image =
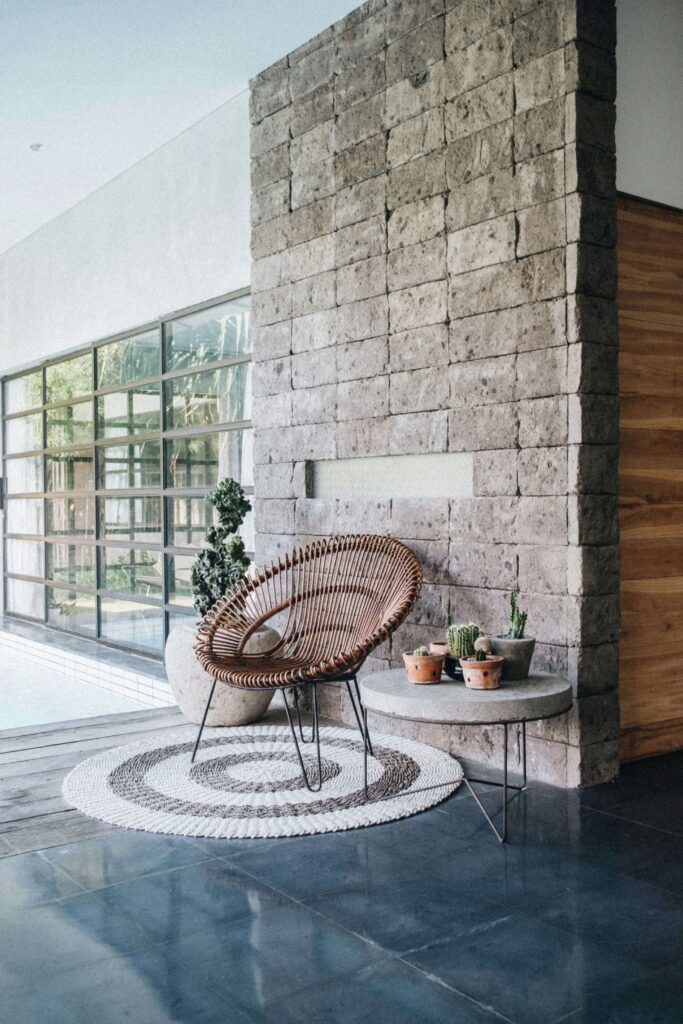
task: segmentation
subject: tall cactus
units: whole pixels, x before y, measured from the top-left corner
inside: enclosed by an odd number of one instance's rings
[[[447,642],[450,655],[455,658],[470,658],[474,653],[474,645],[476,640],[480,635],[480,630],[478,626],[473,623],[455,625],[450,621],[447,630]]]
[[[520,610],[518,603],[518,594],[513,591],[510,595],[510,626],[508,636],[511,639],[523,639],[528,613]]]

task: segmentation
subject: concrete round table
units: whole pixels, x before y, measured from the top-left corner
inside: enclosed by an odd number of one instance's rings
[[[503,725],[503,783],[465,777],[464,782],[501,843],[507,840],[508,789],[520,791],[527,787],[526,740],[526,723],[554,717],[567,712],[571,708],[573,699],[571,684],[560,676],[540,672],[531,674],[527,680],[502,682],[497,690],[475,690],[467,688],[463,682],[451,680],[444,676],[440,684],[418,685],[409,682],[403,668],[368,675],[360,683],[364,728],[367,737],[367,713],[371,711],[387,717],[434,724],[463,725]],[[471,782],[503,787],[503,831],[498,830],[472,787]],[[508,728],[512,723],[521,725],[523,772],[522,786],[508,783]],[[365,745],[366,772],[368,751],[372,752],[368,741]]]

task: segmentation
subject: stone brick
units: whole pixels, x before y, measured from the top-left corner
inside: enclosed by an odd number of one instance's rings
[[[517,539],[520,544],[558,544],[567,542],[567,499],[563,496],[524,496],[519,499],[519,504],[516,524],[517,530]]]
[[[443,584],[448,582],[448,540],[426,541],[411,539],[408,545],[418,558],[423,570],[425,583]]]
[[[564,196],[564,151],[559,149],[521,162],[515,167],[514,190],[515,208],[518,210]]]
[[[467,227],[448,235],[448,269],[451,276],[512,259],[515,254],[516,226],[514,214],[510,214]]]
[[[618,370],[618,348],[586,343],[579,343],[568,346],[568,391],[580,393],[609,394],[617,394],[619,389]]]
[[[342,189],[351,186],[385,172],[386,166],[386,138],[384,133],[378,133],[347,149],[337,155],[335,159],[336,189]]]
[[[443,153],[434,152],[392,169],[389,174],[387,193],[387,208],[393,210],[403,205],[441,193],[446,191],[445,168],[445,159]]]
[[[285,179],[267,186],[252,195],[251,208],[251,216],[252,224],[257,224],[287,214],[289,210],[289,181]]]
[[[567,0],[565,19],[566,38],[582,40],[608,50],[614,50],[616,43],[616,10],[614,0]]]
[[[255,191],[275,181],[288,177],[289,171],[289,143],[284,143],[251,160],[251,185]]]
[[[384,218],[378,215],[340,229],[336,232],[336,262],[338,267],[354,262],[363,261],[386,252],[386,227]]]
[[[259,498],[255,503],[254,512],[254,524],[257,532],[268,533],[292,533],[294,529],[294,500],[278,499],[263,500]]]
[[[291,312],[291,289],[287,285],[263,291],[254,296],[252,307],[252,315],[254,323],[258,326],[265,325],[288,319]]]
[[[564,143],[564,131],[565,101],[563,96],[542,105],[517,114],[514,120],[514,149],[515,161],[519,162],[562,147]]]
[[[389,533],[390,507],[390,501],[386,499],[370,498],[362,499],[356,498],[339,501],[339,519],[338,528],[340,533],[358,533],[385,534]]]
[[[518,495],[518,479],[517,475],[518,453],[516,449],[499,449],[497,450],[475,452],[473,458],[473,483],[475,496]]]
[[[395,0],[387,6],[386,17],[386,36],[388,43],[392,42],[433,18],[443,13],[444,9],[444,0]]]
[[[266,256],[252,262],[251,284],[254,292],[264,291],[278,287],[290,281],[289,270],[289,250],[285,250]]]
[[[512,210],[514,205],[513,190],[513,175],[511,170],[505,169],[473,180],[463,184],[449,194],[446,216],[447,229],[451,232],[498,217]]]
[[[289,240],[289,217],[284,216],[252,227],[251,238],[251,248],[252,258],[257,259],[278,252],[286,248]]]
[[[524,448],[562,445],[567,443],[567,425],[568,417],[566,396],[555,396],[523,401],[518,403],[520,429],[519,434],[520,446]]]
[[[393,498],[391,512],[390,529],[393,536],[406,539],[438,540],[448,535],[449,503],[447,498]]]
[[[481,406],[473,409],[451,411],[449,415],[449,451],[471,451],[501,449],[506,449],[516,446],[518,437],[518,412],[516,403]]]
[[[316,54],[321,51],[326,52],[326,46],[332,43],[334,39],[336,26],[333,25],[326,28],[309,39],[294,50],[289,53],[288,58],[288,63],[291,69],[305,60],[304,59]]]
[[[447,433],[448,413],[444,411],[391,416],[390,420],[389,449],[391,454],[422,454],[445,451],[447,447]]]
[[[425,284],[391,293],[389,297],[390,323],[392,333],[405,331],[420,326],[445,321],[447,314],[447,284],[445,280]]]
[[[442,150],[444,142],[443,112],[441,108],[433,108],[408,121],[396,126],[389,133],[387,154],[389,167],[397,166],[415,158],[436,150]]]
[[[568,410],[568,439],[570,444],[609,444],[616,443],[618,439],[618,400],[617,396],[595,395],[585,393],[569,395]]]
[[[336,291],[338,304],[342,304],[385,293],[386,289],[386,260],[384,256],[378,256],[367,260],[350,264],[339,269],[337,273]]]
[[[517,376],[515,394],[518,399],[530,399],[563,394],[567,391],[567,348],[558,346],[553,348],[519,353],[516,366]]]
[[[542,4],[527,14],[515,20],[513,24],[514,34],[514,55],[516,65],[522,65],[562,46],[565,40],[564,31],[564,0],[555,0],[555,2]]]
[[[594,196],[574,193],[566,199],[567,229],[567,241],[572,242],[580,241],[613,248],[616,244],[616,208],[613,200],[598,198]]]
[[[453,409],[471,408],[477,406],[506,403],[513,400],[515,392],[515,356],[510,355],[491,359],[476,360],[452,364],[449,369],[451,392],[451,405]]]
[[[517,323],[517,348],[519,352],[523,352],[564,345],[566,340],[565,313],[565,298],[551,300],[528,305],[518,310]]]
[[[327,234],[334,230],[334,198],[329,197],[295,210],[290,214],[289,223],[289,244],[294,245],[301,243],[317,236]]]
[[[320,45],[290,67],[290,88],[292,99],[302,96],[331,79],[338,67],[338,62],[334,40],[330,39],[325,45]],[[290,66],[292,63],[292,59],[290,54]]]
[[[386,84],[385,57],[384,52],[378,52],[360,60],[338,75],[335,82],[335,109],[338,114],[357,102],[365,100],[384,89]]]
[[[444,627],[447,621],[449,598],[449,590],[447,586],[439,586],[431,584],[425,584],[422,588],[417,603],[408,615],[407,621],[413,623],[429,626],[439,630],[442,636],[444,635]]]
[[[535,636],[537,642],[545,644],[567,644],[567,614],[569,598],[562,595],[522,593],[519,599],[522,607],[528,611],[529,621],[528,634]]]
[[[616,111],[614,103],[592,97],[576,91],[566,97],[565,141],[594,146],[614,153],[615,147],[615,133]]]
[[[446,324],[433,324],[392,335],[389,341],[389,364],[392,372],[438,366],[443,368],[448,364],[447,329]]]
[[[317,425],[314,431],[308,426],[297,426],[292,428],[292,454],[294,461],[336,459],[336,425],[326,423]]]
[[[254,348],[253,359],[255,363],[289,355],[291,351],[292,326],[290,321],[283,321],[275,324],[252,328],[252,339]]]
[[[567,581],[569,594],[582,596],[589,595],[612,594],[619,591],[620,552],[619,545],[609,546],[570,546],[567,550]]]
[[[461,94],[505,73],[512,70],[512,29],[508,26],[496,30],[464,49],[453,53],[447,60],[446,69],[446,98],[450,99]]]
[[[339,458],[371,457],[389,454],[389,433],[390,419],[386,417],[379,417],[339,422],[338,426],[337,445]]]
[[[516,113],[521,113],[529,109],[540,106],[557,97],[565,95],[565,78],[564,49],[560,48],[514,69],[514,77]]]
[[[302,174],[309,170],[313,164],[328,160],[334,153],[334,121],[330,119],[310,129],[290,142],[290,166],[293,174]]]
[[[286,393],[269,395],[267,401],[257,401],[254,405],[252,416],[253,425],[256,430],[265,429],[281,426],[292,426],[292,391]]]
[[[292,370],[292,380],[295,388],[312,387],[336,382],[336,354],[334,348],[326,348],[315,351],[309,351],[291,356]]]
[[[450,357],[452,362],[502,355],[518,351],[527,351],[565,344],[565,304],[563,298],[549,301],[529,304],[519,307],[487,313],[452,322],[450,329]]]
[[[251,157],[257,157],[269,150],[289,140],[290,134],[290,121],[291,115],[289,107],[286,107],[266,117],[258,124],[251,128]]]
[[[338,310],[338,318],[337,339],[339,343],[362,340],[386,335],[388,330],[388,303],[386,295],[382,295],[341,306]]]
[[[520,545],[517,549],[518,557],[519,589],[524,592],[565,594],[567,590],[567,553],[569,549],[564,543],[560,545],[539,547],[535,545]]]
[[[373,377],[388,372],[388,346],[386,337],[376,337],[337,346],[337,374],[339,381],[353,380],[368,377]]]
[[[449,392],[449,380],[440,368],[431,368],[418,369],[392,374],[390,380],[390,410],[392,414],[417,412],[444,408],[448,406]]]
[[[350,187],[337,192],[335,196],[335,223],[337,228],[341,228],[357,222],[369,219],[374,215],[384,214],[386,203],[386,179],[382,177],[374,177]]]
[[[601,345],[614,346],[618,345],[618,321],[616,305],[613,301],[584,295],[572,295],[567,297],[567,336],[569,342],[583,341]]]
[[[446,14],[446,49],[448,53],[462,49],[486,35],[492,30],[508,24],[511,19],[509,0],[461,0]]]
[[[317,349],[322,349],[334,344],[336,339],[336,310],[327,310],[296,318],[292,322],[291,344],[292,352],[299,353]]]
[[[383,49],[386,39],[386,24],[385,11],[381,10],[371,15],[364,17],[340,35],[337,42],[337,49],[340,66],[344,68],[352,65],[364,57]]]
[[[454,190],[464,183],[482,177],[500,169],[512,167],[512,137],[513,119],[508,119],[448,145],[446,152],[446,175],[449,188]]]
[[[514,114],[514,94],[512,73],[494,79],[458,97],[445,107],[445,124],[447,141],[452,142],[483,130],[491,125],[504,121]]]
[[[441,61],[426,68],[422,71],[389,87],[386,94],[386,124],[389,129],[433,107],[440,106],[443,102],[445,91],[445,62]]]
[[[519,454],[519,486],[520,494],[533,496],[542,495],[561,495],[567,493],[567,451],[566,447],[543,448],[534,448],[522,449]]]
[[[335,188],[334,163],[332,159],[328,159],[315,164],[302,172],[292,175],[291,184],[291,209],[295,210],[308,204],[316,202],[328,196],[333,195]]]
[[[288,62],[285,58],[267,69],[250,82],[250,119],[252,123],[258,123],[264,118],[288,105],[290,99],[288,73]]]
[[[280,426],[270,429],[260,429],[255,431],[254,438],[253,454],[254,464],[289,463],[293,461],[292,434],[292,428],[284,428]]]
[[[345,382],[338,385],[337,404],[337,413],[340,420],[348,419],[355,420],[370,417],[386,416],[389,412],[389,376],[374,377]]]
[[[581,545],[612,545],[618,542],[618,530],[617,497],[609,495],[571,495],[568,500],[568,538],[570,544]]]
[[[452,319],[556,297],[564,293],[564,249],[557,249],[547,252],[530,256],[516,262],[512,261],[495,266],[482,268],[459,276],[451,289],[449,311]]]
[[[332,118],[334,114],[334,95],[333,84],[330,80],[323,83],[316,89],[302,97],[297,98],[292,106],[290,130],[293,137],[299,136],[320,123]]]
[[[389,45],[386,52],[386,70],[387,86],[421,72],[430,65],[441,61],[444,56],[444,17],[436,17],[417,27]]]
[[[582,696],[616,689],[618,682],[618,644],[602,644],[596,646],[573,647],[569,649],[569,655],[568,676],[572,682],[577,695]]]
[[[289,248],[290,280],[295,282],[332,269],[335,264],[335,234],[327,234]]]
[[[295,513],[296,532],[319,536],[328,536],[337,532],[338,512],[338,504],[337,500],[308,498],[301,498],[296,502]]]
[[[587,645],[605,642],[610,643],[619,639],[619,595],[615,593],[610,595],[592,595],[581,597],[571,596],[568,600],[568,639],[573,646],[582,643]]]
[[[566,223],[565,200],[561,198],[522,210],[518,212],[519,235],[517,243],[517,256],[520,257],[564,246],[566,242]]]
[[[425,199],[409,203],[394,210],[389,217],[387,229],[388,235],[388,247],[390,251],[421,242],[443,233],[445,229],[445,198],[441,194]]]
[[[451,543],[449,547],[449,560],[452,579],[459,587],[480,587],[488,589],[517,590],[517,560],[515,547],[507,544],[469,544]]]
[[[616,96],[616,63],[614,55],[584,42],[574,42],[565,46],[565,85],[568,93],[579,90],[590,95],[613,102]]]
[[[301,280],[291,285],[291,314],[296,317],[331,308],[335,305],[335,274],[333,270]]]
[[[491,502],[489,498],[470,498],[452,499],[450,505],[450,537],[454,542],[493,543],[513,544],[516,539],[516,528],[517,508],[519,499],[513,496],[501,496],[496,502]]]
[[[618,472],[618,449],[616,445],[575,445],[569,447],[569,489],[571,493],[617,494],[619,489]]]
[[[612,299],[616,296],[617,282],[617,263],[615,250],[580,242],[569,244],[567,248],[567,293],[578,292]]]
[[[338,115],[335,130],[335,143],[336,151],[340,152],[384,130],[386,101],[384,92],[380,92],[364,101],[355,104]]]
[[[573,144],[568,144],[565,149],[565,175],[566,189],[568,193],[577,191],[594,195],[613,200],[615,196],[615,184],[616,162],[614,153],[589,146]]]
[[[255,491],[263,498],[290,498],[304,495],[303,463],[277,463],[270,465],[260,465],[255,467]]]
[[[292,404],[292,421],[293,425],[314,424],[336,421],[336,387],[332,383],[318,387],[308,388],[294,391],[291,396]]]
[[[446,239],[442,236],[389,252],[387,259],[387,279],[389,290],[393,291],[427,282],[439,280],[446,277]]]

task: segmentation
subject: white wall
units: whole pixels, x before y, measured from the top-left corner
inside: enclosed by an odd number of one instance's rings
[[[0,256],[0,374],[155,318],[250,284],[249,229],[249,137],[248,92],[244,92]]]
[[[620,191],[683,209],[683,0],[617,0],[617,186]]]

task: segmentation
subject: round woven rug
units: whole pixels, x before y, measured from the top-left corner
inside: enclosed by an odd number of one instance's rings
[[[363,749],[359,734],[345,728],[321,727],[322,791],[311,794],[304,784],[288,726],[248,726],[226,730],[206,730],[194,764],[189,761],[197,728],[190,726],[174,730],[171,742],[151,739],[102,752],[78,765],[66,778],[63,789],[66,801],[91,817],[127,828],[169,834],[231,838],[263,838],[329,832],[366,826],[410,816],[441,801],[460,785],[463,775],[460,764],[443,751],[402,737],[373,734],[373,756],[369,758],[367,802],[363,790]],[[314,745],[301,747],[309,777],[316,781],[317,765]]]

